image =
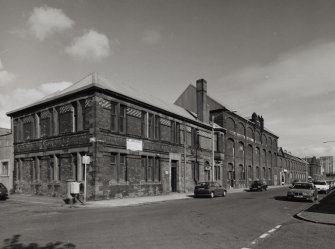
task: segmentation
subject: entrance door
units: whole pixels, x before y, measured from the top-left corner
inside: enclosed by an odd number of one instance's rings
[[[173,192],[177,192],[177,161],[171,161],[171,191]]]

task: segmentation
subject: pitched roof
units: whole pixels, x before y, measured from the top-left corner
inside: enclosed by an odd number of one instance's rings
[[[124,83],[112,82],[101,76],[96,73],[92,73],[70,86],[60,91],[57,91],[45,97],[38,101],[24,107],[8,112],[7,115],[11,115],[16,112],[32,107],[49,102],[53,100],[79,92],[92,87],[95,87],[113,92],[121,95],[141,102],[177,115],[195,121],[199,122],[195,117],[191,115],[188,111],[181,107],[161,99],[146,92],[142,91]]]

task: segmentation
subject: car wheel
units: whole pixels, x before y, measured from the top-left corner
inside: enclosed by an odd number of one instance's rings
[[[211,192],[210,195],[211,198],[214,198],[215,196],[214,192]]]
[[[224,191],[222,196],[224,197],[228,194],[226,193],[228,192]]]

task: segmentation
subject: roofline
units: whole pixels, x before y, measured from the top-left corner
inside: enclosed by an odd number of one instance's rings
[[[207,128],[211,128],[211,125],[200,121],[200,120],[195,119],[195,120],[190,119],[181,115],[150,104],[133,98],[128,96],[121,93],[116,92],[106,88],[97,83],[91,83],[89,84],[74,90],[58,95],[53,96],[49,98],[43,99],[39,101],[35,102],[31,104],[6,113],[6,115],[11,117],[16,113],[35,107],[39,105],[49,103],[58,99],[72,95],[87,90],[96,88],[106,92],[107,93],[111,93],[113,94],[132,101],[132,102],[139,103],[148,107],[156,109],[169,114],[173,116],[177,117],[181,120],[186,120],[191,123],[199,125]]]
[[[91,83],[89,84],[74,90],[58,95],[56,95],[52,97],[40,100],[24,107],[22,107],[6,113],[7,116],[10,116],[16,113],[33,107],[46,103],[48,103],[60,98],[74,94],[93,87],[98,87],[96,83]]]

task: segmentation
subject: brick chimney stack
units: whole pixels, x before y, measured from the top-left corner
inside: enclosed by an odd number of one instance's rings
[[[209,123],[209,116],[207,106],[207,84],[206,80],[202,79],[200,79],[196,81],[196,90],[197,94],[196,98],[197,102],[197,115],[199,120],[205,122],[205,123]]]

